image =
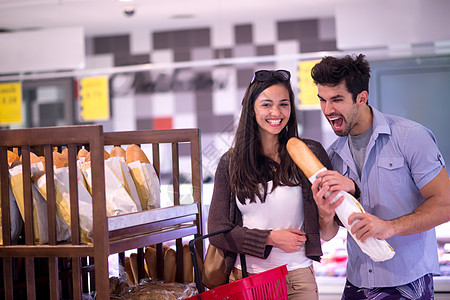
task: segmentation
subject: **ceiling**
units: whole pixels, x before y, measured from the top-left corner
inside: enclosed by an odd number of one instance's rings
[[[264,22],[264,20],[293,20],[334,16],[335,8],[339,5],[346,4],[356,0],[281,0],[275,1],[257,0],[138,0],[123,2],[117,0],[0,0],[0,31],[7,32],[47,28],[75,26],[82,26],[86,36],[101,35],[126,32],[141,29],[156,31],[157,30],[218,26],[222,24],[240,24]],[[123,13],[127,8],[135,12],[130,15]]]

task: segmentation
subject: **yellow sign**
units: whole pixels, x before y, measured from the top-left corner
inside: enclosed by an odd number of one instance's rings
[[[108,83],[108,76],[100,76],[98,77],[87,77],[80,80],[80,92],[81,112],[80,114],[82,121],[87,121],[108,120],[110,117],[109,92]]]
[[[319,62],[318,60],[311,60],[309,61],[302,61],[298,63],[298,74],[299,82],[298,84],[299,92],[298,96],[300,100],[300,107],[316,107],[320,105],[317,95],[317,87],[314,82],[311,76],[311,70],[315,64]]]
[[[0,124],[4,125],[8,124],[21,123],[22,121],[22,90],[21,83],[16,82],[14,83],[0,83]]]

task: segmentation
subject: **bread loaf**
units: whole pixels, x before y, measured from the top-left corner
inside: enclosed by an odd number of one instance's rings
[[[78,151],[77,158],[78,159],[85,159],[89,152],[86,149],[82,148]]]
[[[110,288],[110,294],[116,294],[116,290],[118,289],[120,282],[119,278],[117,277],[113,276],[109,278]]]
[[[129,284],[132,285],[136,284],[136,282],[134,278],[133,272],[132,270],[130,257],[125,257],[125,272],[126,272]]]
[[[64,148],[61,152],[63,158],[67,161],[68,161],[68,148]]]
[[[20,157],[15,153],[9,150],[7,152],[8,164],[10,164],[14,162],[15,161],[19,161],[20,159]]]
[[[147,246],[145,249],[144,257],[149,275],[152,280],[156,279],[158,277],[157,272],[157,257],[156,250],[155,248],[151,246]]]
[[[126,150],[126,160],[127,164],[128,164],[135,161],[139,161],[142,163],[150,163],[150,162],[147,157],[143,150],[138,146],[135,144],[131,144],[133,145],[129,145]]]
[[[194,281],[193,264],[189,249],[189,245],[187,244],[183,244],[183,276],[184,282],[192,282]]]
[[[110,157],[117,157],[115,156],[126,158],[126,152],[123,148],[119,146],[115,146],[115,147],[111,149],[110,153]]]
[[[45,169],[45,157],[43,156],[39,156],[39,158],[41,161],[43,165],[44,171]]]
[[[85,158],[85,162],[90,162],[91,160],[91,154],[92,153],[88,152]],[[105,149],[104,151],[104,160],[108,159],[110,156],[110,155]]]
[[[68,167],[68,162],[65,158],[64,155],[58,152],[53,152],[53,163],[56,168],[59,168]]]
[[[37,163],[42,161],[40,159],[35,153],[31,152],[30,152],[30,164],[32,164]],[[20,161],[23,161],[23,157],[22,154],[20,157]]]
[[[164,281],[167,282],[173,282],[175,281],[176,269],[176,251],[173,249],[169,247],[165,252],[164,257]]]
[[[323,165],[319,160],[304,142],[297,138],[292,138],[288,140],[286,147],[290,156],[308,178],[309,178],[325,167]]]
[[[131,253],[130,256],[130,263],[133,276],[135,283],[138,283],[139,276],[138,275],[138,268],[137,253]]]

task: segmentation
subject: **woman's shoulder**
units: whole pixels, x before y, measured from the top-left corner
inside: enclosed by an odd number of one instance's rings
[[[223,154],[220,159],[218,165],[218,167],[228,167],[230,160],[232,154],[233,148],[231,148]]]

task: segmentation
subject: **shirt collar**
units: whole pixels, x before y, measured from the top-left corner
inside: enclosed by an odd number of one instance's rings
[[[370,107],[372,111],[373,117],[373,136],[377,138],[379,134],[386,134],[390,135],[391,134],[391,130],[387,121],[383,113],[382,113],[374,108]]]

